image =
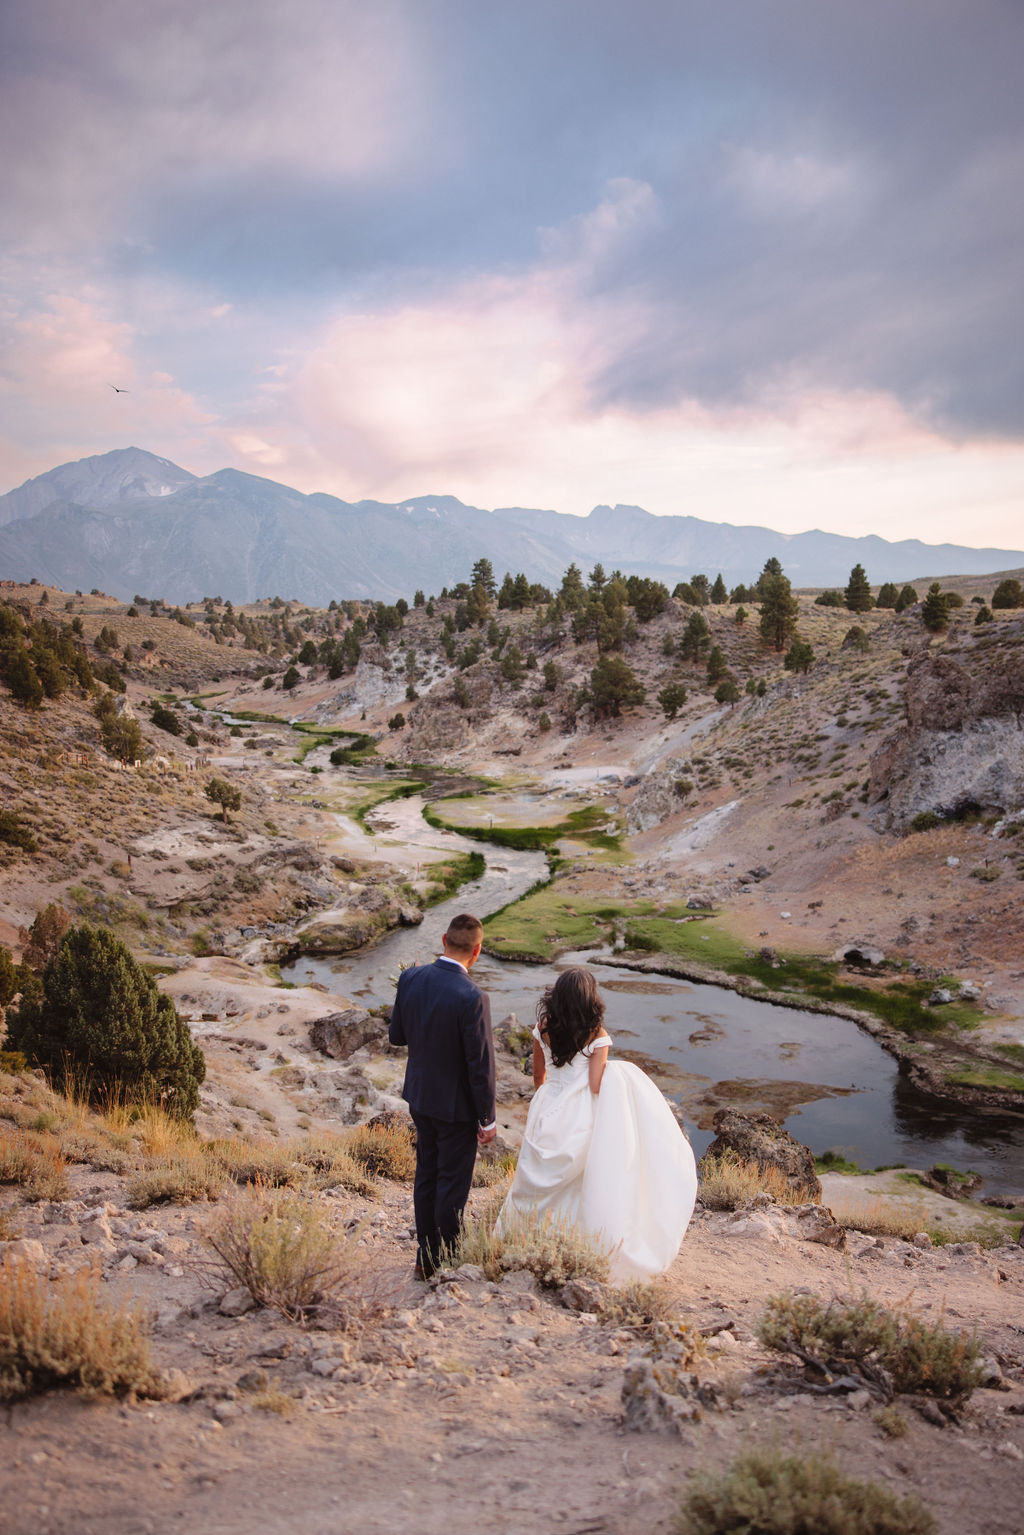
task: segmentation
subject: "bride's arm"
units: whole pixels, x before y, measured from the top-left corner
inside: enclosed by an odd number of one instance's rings
[[[532,1065],[533,1081],[535,1089],[544,1084],[546,1080],[546,1067],[542,1045],[534,1038],[533,1045],[533,1058]]]
[[[611,1041],[609,1037],[595,1039],[590,1045],[591,1053],[589,1060],[588,1074],[590,1091],[595,1095],[599,1094],[601,1083],[608,1057]]]

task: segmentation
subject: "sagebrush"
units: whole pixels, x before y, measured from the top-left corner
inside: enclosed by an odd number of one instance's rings
[[[844,1475],[827,1455],[788,1456],[772,1449],[756,1449],[740,1454],[722,1472],[697,1472],[689,1483],[677,1523],[679,1535],[790,1535],[932,1535],[936,1527],[933,1517],[914,1494],[902,1499],[881,1486]]]
[[[0,1262],[0,1399],[7,1399],[61,1385],[71,1385],[87,1393],[162,1395],[161,1379],[151,1359],[144,1322],[136,1312],[110,1307],[100,1300],[98,1275],[85,1271],[49,1282],[15,1257]]]
[[[328,1224],[321,1204],[300,1191],[258,1183],[241,1191],[208,1224],[203,1236],[222,1264],[260,1305],[272,1307],[295,1321],[317,1317],[343,1329],[365,1323],[384,1308],[382,1279],[365,1249],[359,1246],[360,1231],[336,1231]]]
[[[784,1294],[771,1298],[759,1325],[759,1338],[768,1348],[798,1359],[818,1377],[855,1373],[887,1400],[895,1394],[920,1392],[955,1403],[962,1403],[980,1382],[980,1344],[974,1336],[925,1321],[912,1314],[892,1311],[865,1294],[853,1300],[834,1300],[825,1304],[815,1296]]]
[[[574,1226],[543,1216],[508,1218],[497,1230],[492,1213],[466,1222],[459,1240],[445,1256],[445,1263],[453,1268],[465,1263],[478,1264],[490,1280],[499,1280],[506,1272],[529,1270],[544,1288],[557,1289],[574,1279],[585,1279],[607,1284],[609,1276],[609,1255],[594,1240]]]

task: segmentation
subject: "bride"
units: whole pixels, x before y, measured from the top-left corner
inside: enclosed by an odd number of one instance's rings
[[[628,1062],[608,1061],[612,1040],[602,1027],[605,1009],[592,972],[579,967],[565,970],[538,1003],[533,1056],[534,1093],[514,1180],[498,1219],[498,1234],[519,1218],[544,1217],[559,1225],[575,1225],[609,1254],[613,1282],[644,1279],[666,1270],[676,1255],[693,1210],[697,1184],[694,1155],[661,1092],[641,1070]]]

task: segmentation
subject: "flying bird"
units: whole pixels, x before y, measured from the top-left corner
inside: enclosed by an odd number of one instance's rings
[[[114,391],[116,393],[124,393],[131,392],[124,388],[117,388],[119,387],[112,384],[109,385]]]

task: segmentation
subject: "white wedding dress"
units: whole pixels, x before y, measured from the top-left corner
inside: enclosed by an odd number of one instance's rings
[[[545,1217],[560,1225],[576,1225],[610,1255],[611,1279],[617,1283],[648,1278],[667,1269],[676,1256],[695,1204],[697,1179],[693,1153],[662,1093],[636,1065],[611,1059],[606,1065],[598,1094],[589,1091],[589,1063],[596,1044],[587,1047],[563,1067],[554,1067],[548,1046],[536,1027],[533,1032],[544,1052],[547,1077],[532,1099],[514,1180],[498,1219],[498,1232],[518,1218]]]

